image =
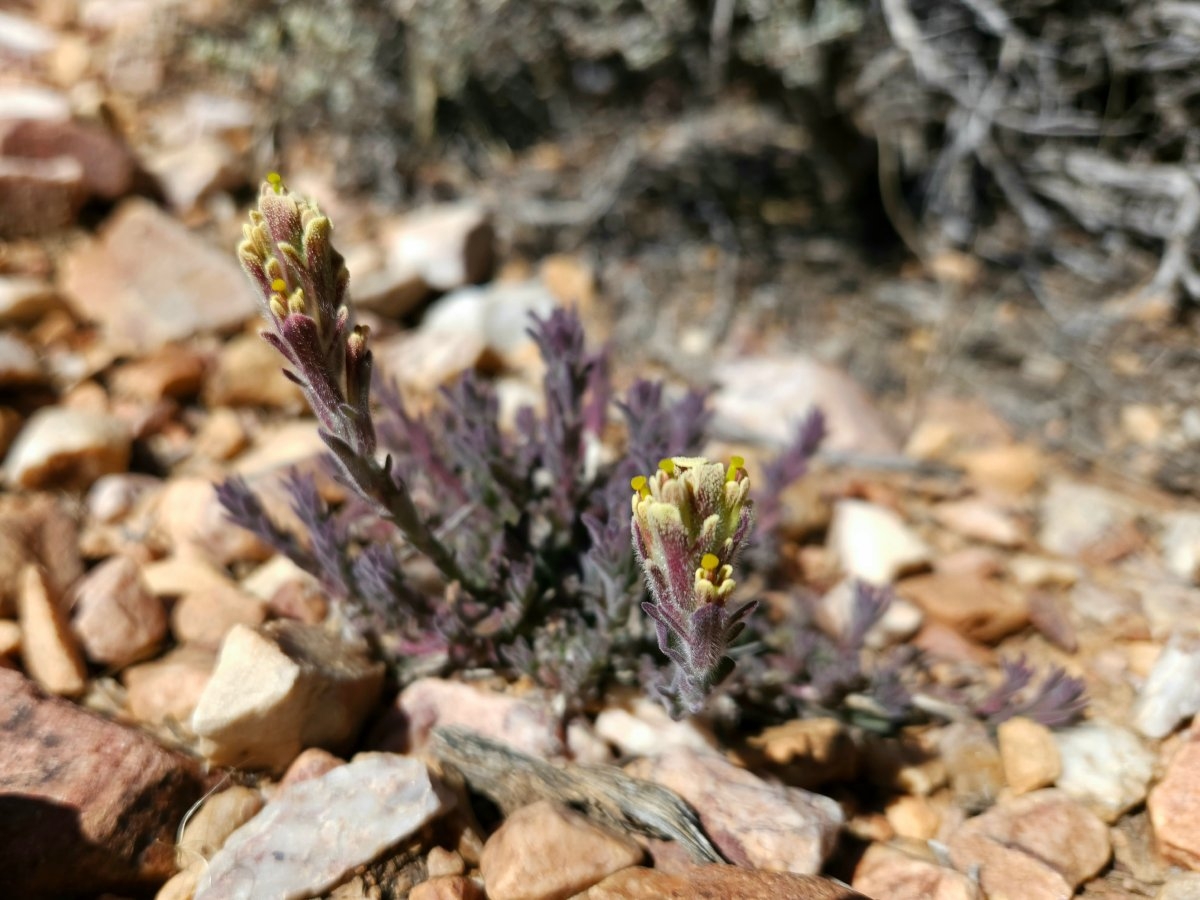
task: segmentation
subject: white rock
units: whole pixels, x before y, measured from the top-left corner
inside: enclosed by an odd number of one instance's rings
[[[214,671],[192,716],[191,729],[201,738],[200,751],[212,764],[283,769],[304,747],[319,746],[334,750],[343,749],[353,739],[380,694],[384,671],[382,664],[370,662],[361,648],[347,645],[320,627],[279,620],[257,629],[237,624],[226,637]]]
[[[0,120],[36,120],[59,121],[69,119],[71,114],[69,102],[63,94],[47,88],[31,86],[8,85],[0,88]]]
[[[1185,720],[1200,712],[1200,640],[1176,634],[1162,651],[1140,692],[1133,713],[1133,725],[1145,736],[1156,739],[1165,737]]]
[[[124,471],[127,467],[131,450],[131,437],[126,425],[114,417],[63,407],[44,407],[28,420],[11,447],[4,464],[5,479],[11,484],[26,488],[86,488],[103,475]]]
[[[691,718],[675,722],[661,705],[639,696],[626,706],[608,706],[598,714],[594,724],[596,735],[615,746],[624,756],[653,756],[678,748],[687,748],[702,752],[714,752],[716,742],[712,736],[704,733]]]
[[[1062,556],[1074,556],[1094,544],[1121,525],[1132,522],[1139,512],[1132,501],[1104,488],[1059,478],[1052,482],[1043,497],[1041,505],[1041,527],[1038,540],[1045,549]]]
[[[439,291],[451,290],[482,280],[491,269],[493,252],[493,233],[487,211],[473,203],[455,203],[427,207],[407,216],[395,225],[385,237],[387,268],[394,272],[416,272],[429,287]]]
[[[26,58],[40,56],[50,51],[58,41],[54,33],[34,21],[8,13],[0,12],[0,54]]]
[[[25,341],[12,334],[0,332],[0,389],[20,387],[40,383],[45,380],[45,375],[37,355]]]
[[[379,753],[366,753],[324,775],[291,786],[230,837],[212,859],[197,887],[195,900],[290,900],[321,895],[342,881],[352,870],[369,862],[450,808],[452,800],[431,778],[424,764],[417,759]]]
[[[1093,721],[1055,733],[1062,763],[1062,771],[1056,786],[1086,805],[1107,822],[1114,822],[1121,814],[1144,800],[1154,771],[1155,754],[1144,746],[1132,731],[1109,722]]]
[[[1182,580],[1192,583],[1200,581],[1200,512],[1187,511],[1167,513],[1162,519],[1163,529],[1159,538],[1165,563],[1168,570]]]
[[[783,446],[793,439],[796,425],[815,405],[826,417],[828,435],[822,449],[869,454],[898,454],[900,445],[889,426],[860,385],[843,372],[801,355],[747,358],[721,363],[715,367],[714,376],[721,386],[712,399],[713,414],[712,433],[717,437]]]
[[[835,505],[828,543],[847,575],[878,585],[890,584],[899,576],[927,566],[932,558],[930,547],[908,528],[894,511],[865,501],[848,499],[840,501]]]

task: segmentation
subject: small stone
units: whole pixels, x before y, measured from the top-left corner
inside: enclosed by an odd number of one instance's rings
[[[611,874],[641,862],[643,849],[630,838],[601,827],[575,811],[548,801],[539,801],[518,810],[509,816],[485,844],[480,866],[490,900],[565,900],[587,889]]]
[[[127,200],[105,224],[99,238],[70,253],[64,263],[63,289],[68,301],[81,320],[99,321],[114,352],[138,353],[151,351],[172,341],[184,341],[202,332],[231,330],[257,314],[252,289],[228,251],[212,247],[146,200]]]
[[[485,893],[473,880],[461,875],[436,876],[415,886],[408,895],[409,900],[485,900]]]
[[[1162,779],[1149,794],[1148,809],[1160,851],[1169,861],[1193,870],[1200,870],[1200,803],[1196,802],[1200,794],[1200,742],[1186,739],[1168,762],[1166,772]]]
[[[903,795],[890,802],[884,812],[889,824],[898,837],[919,841],[928,841],[937,837],[942,823],[942,814],[938,807],[927,797]]]
[[[644,697],[634,697],[625,704],[608,706],[597,715],[595,722],[595,732],[601,738],[616,747],[621,754],[629,757],[654,755],[678,747],[687,747],[701,752],[714,749],[716,745],[715,737],[703,730],[695,718],[674,721],[662,705]]]
[[[129,667],[121,674],[126,690],[126,702],[131,714],[138,722],[153,726],[167,724],[185,729],[215,666],[217,656],[213,651],[200,647],[185,645],[173,649],[159,659]]]
[[[1200,896],[1200,873],[1192,872],[1176,873],[1170,875],[1160,888],[1155,896],[1155,900],[1197,900]]]
[[[158,649],[167,632],[167,616],[162,601],[149,590],[142,581],[138,564],[128,557],[118,556],[108,560],[88,573],[76,588],[73,626],[88,659],[118,670],[150,655]]]
[[[991,489],[1018,497],[1025,495],[1035,487],[1041,478],[1044,465],[1040,453],[1035,447],[1024,444],[1008,444],[999,446],[966,451],[955,456],[952,461],[964,469],[972,483],[979,487]]]
[[[204,391],[204,399],[207,407],[257,407],[293,410],[302,410],[306,405],[301,389],[283,374],[288,365],[278,352],[257,334],[241,334],[226,343],[221,349],[214,369],[208,378]]]
[[[228,634],[235,626],[256,627],[267,619],[267,605],[242,590],[228,578],[214,572],[217,581],[212,584],[199,584],[181,595],[173,606],[170,617],[171,631],[179,642],[213,650],[218,649]],[[175,590],[157,591],[161,594],[176,594]]]
[[[211,409],[195,436],[193,447],[195,455],[217,461],[227,461],[241,453],[249,443],[249,438],[237,412],[226,407]]]
[[[22,159],[0,156],[0,239],[43,236],[65,228],[74,223],[86,196],[82,166],[70,156],[58,156],[48,159]]]
[[[494,237],[489,215],[483,208],[471,203],[455,203],[427,207],[407,216],[385,236],[387,268],[394,272],[414,272],[435,291],[447,291],[483,281],[492,270]]]
[[[961,536],[994,544],[1003,547],[1017,547],[1027,539],[1019,522],[1008,513],[996,505],[980,498],[969,498],[941,503],[933,508],[933,515],[938,522]]]
[[[1039,588],[1070,587],[1077,583],[1081,575],[1080,567],[1076,563],[1019,553],[1008,560],[1009,571],[1016,583],[1024,587]]]
[[[951,869],[939,866],[935,862],[908,854],[897,848],[880,844],[872,844],[855,867],[853,887],[871,897],[886,897],[893,900],[977,900],[978,894],[974,883],[964,875]]]
[[[1047,866],[1070,886],[1066,897],[1079,885],[1098,874],[1110,859],[1112,850],[1107,826],[1084,806],[1057,790],[1045,789],[1006,800],[986,812],[967,821],[949,840],[950,853],[956,867],[964,873],[976,865],[981,866],[981,881],[989,896],[1033,896],[1011,892],[1018,883],[998,862],[1010,852],[1018,852]],[[980,836],[1006,851],[1000,853],[976,841]],[[1054,880],[1038,877],[1047,886]]]
[[[177,872],[163,885],[155,895],[154,900],[193,900],[201,871],[199,867],[193,868],[189,867]]]
[[[731,865],[689,866],[685,871],[668,873],[660,870],[638,867],[627,868],[610,876],[581,895],[582,900],[731,900],[846,900],[865,900],[864,895],[834,881],[809,875],[751,870]]]
[[[1154,446],[1162,438],[1164,427],[1162,412],[1158,407],[1142,404],[1130,404],[1121,408],[1120,415],[1121,426],[1125,436],[1136,443],[1146,447]]]
[[[951,860],[959,870],[975,872],[985,897],[1003,900],[1018,898],[1025,900],[1069,900],[1075,891],[1065,877],[1047,862],[1016,847],[1009,847],[982,834],[960,832],[951,838],[950,847]]]
[[[1163,649],[1141,689],[1133,713],[1133,726],[1148,738],[1164,738],[1183,722],[1200,712],[1200,638],[1176,634]]]
[[[50,311],[61,307],[61,300],[52,285],[37,278],[11,275],[0,275],[0,326],[17,325],[27,325],[35,322]]]
[[[71,113],[69,99],[60,92],[47,88],[31,85],[21,85],[10,84],[0,86],[0,121],[36,120],[51,121],[63,121],[68,119]]]
[[[41,384],[46,381],[46,375],[35,351],[22,339],[12,334],[0,332],[0,390],[13,390]]]
[[[461,875],[466,871],[466,865],[464,859],[458,852],[440,847],[432,847],[426,857],[426,868],[430,878]]]
[[[1200,583],[1200,512],[1178,511],[1165,514],[1162,518],[1162,532],[1160,536],[1160,543],[1166,567],[1173,575],[1189,583]]]
[[[974,576],[933,573],[903,580],[896,588],[899,594],[919,607],[929,616],[951,627],[968,639],[988,643],[994,642],[1024,627],[1029,621],[1028,605],[1022,593],[999,582]]]
[[[232,900],[236,898],[308,897],[320,895],[341,882],[357,867],[366,865],[451,807],[453,801],[432,779],[421,760],[380,753],[366,753],[320,777],[290,787],[232,835],[212,858],[199,883],[194,900]]]
[[[1015,717],[1002,722],[997,729],[997,738],[1007,784],[1014,794],[1022,794],[1053,785],[1061,773],[1061,760],[1058,747],[1050,730],[1038,722],[1022,717]]]
[[[6,12],[0,12],[0,55],[22,59],[36,58],[48,53],[53,49],[57,41],[56,34],[34,20]]]
[[[1155,755],[1143,745],[1132,731],[1117,725],[1097,720],[1054,732],[1062,763],[1062,773],[1057,781],[1058,788],[1086,805],[1106,822],[1115,822],[1124,812],[1144,801],[1155,767]]]
[[[207,365],[203,355],[183,347],[172,346],[120,366],[110,376],[110,388],[119,396],[148,401],[167,399],[183,399],[197,395],[200,389]]]
[[[19,622],[22,640],[21,652],[25,668],[32,678],[50,693],[73,697],[82,694],[86,686],[86,671],[82,657],[66,618],[43,573],[35,565],[27,565],[22,569],[18,580],[17,595]]]
[[[177,213],[185,214],[193,210],[212,194],[237,187],[245,182],[244,174],[233,150],[225,140],[215,136],[199,135],[180,145],[168,147],[150,154],[145,159],[146,168],[157,177],[168,202]]]
[[[861,500],[841,500],[835,506],[829,537],[829,545],[848,575],[878,585],[889,584],[901,575],[928,567],[932,555],[929,547],[907,527],[895,512],[887,508]]]
[[[83,187],[87,195],[113,201],[131,192],[136,172],[136,162],[131,152],[121,139],[104,126],[78,121],[28,120],[12,124],[0,134],[0,154],[11,158],[49,160],[65,156],[75,161],[81,169]]]
[[[544,759],[563,756],[564,747],[558,732],[557,719],[548,706],[529,700],[474,687],[468,684],[433,678],[422,678],[407,686],[395,700],[394,713],[403,728],[387,745],[415,753],[425,746],[434,727],[461,726],[525,753]]]
[[[125,895],[149,892],[174,872],[173,848],[177,826],[202,791],[201,776],[193,760],[163,748],[146,735],[90,713],[69,702],[46,697],[18,673],[0,669],[0,721],[4,722],[4,752],[0,754],[0,864],[6,897],[97,896],[109,890]]]
[[[1038,541],[1046,549],[1061,556],[1071,557],[1080,555],[1123,527],[1133,523],[1137,516],[1137,509],[1131,501],[1107,489],[1058,478],[1051,483],[1041,502],[1041,527]]]
[[[317,747],[310,747],[301,752],[289,766],[279,784],[280,790],[285,790],[292,785],[320,777],[340,766],[346,764],[344,760],[325,750]]]
[[[818,873],[835,843],[843,818],[841,808],[830,798],[798,789],[770,783],[710,752],[679,748],[654,757],[636,760],[625,768],[631,776],[650,780],[676,792],[696,810],[707,833],[731,862],[752,867],[804,874]]]
[[[815,407],[825,415],[828,433],[823,450],[886,455],[898,453],[899,446],[892,430],[861,386],[843,372],[804,356],[759,357],[731,361],[718,365],[713,374],[720,386],[712,399],[712,431],[718,437],[749,442],[760,442],[779,447],[786,445],[793,439],[796,425]]]
[[[9,451],[4,464],[5,475],[10,484],[28,489],[51,488],[59,490],[85,490],[101,476],[127,470],[131,452],[131,436],[125,425],[113,417],[58,406],[41,408],[27,421]]]
[[[223,644],[212,676],[191,719],[192,730],[201,738],[200,751],[212,764],[284,769],[304,747],[319,746],[338,751],[352,740],[377,700],[383,684],[384,665],[370,661],[362,649],[346,644],[321,628],[283,620],[255,630],[241,625],[233,627]]]
[[[139,474],[119,473],[100,477],[89,490],[85,502],[90,516],[94,521],[105,524],[112,524],[122,521],[140,505],[162,488],[162,482],[155,477]]]
[[[578,309],[585,314],[594,307],[596,296],[596,278],[594,270],[589,264],[574,256],[567,254],[552,254],[543,258],[539,264],[539,275],[546,287],[561,305]]]
[[[983,725],[976,720],[951,723],[940,730],[938,745],[949,777],[950,787],[960,805],[969,810],[983,808],[995,801],[1003,788],[1005,775],[999,751]]]
[[[257,790],[246,786],[234,785],[207,798],[199,808],[188,819],[183,828],[182,836],[176,848],[177,859],[182,868],[192,867],[196,862],[207,863],[225,844],[229,837],[261,811],[265,804],[262,794]]]
[[[196,550],[220,567],[239,562],[261,561],[270,557],[273,551],[253,533],[232,523],[218,498],[215,485],[206,478],[182,477],[168,482],[157,503],[157,524],[176,554]]]

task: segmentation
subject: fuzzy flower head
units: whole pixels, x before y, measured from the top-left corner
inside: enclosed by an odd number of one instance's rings
[[[370,359],[367,328],[353,325],[347,294],[349,276],[343,260],[331,243],[332,224],[312,200],[290,193],[277,173],[270,173],[262,185],[256,209],[250,211],[237,252],[240,263],[256,287],[263,316],[273,328],[262,336],[293,366],[286,374],[302,388],[325,431],[368,454],[374,451],[374,438],[368,410]]]
[[[687,609],[710,603],[724,604],[734,587],[731,569],[750,529],[753,505],[748,499],[750,483],[742,458],[734,457],[728,466],[702,458],[676,457],[664,459],[652,475],[635,477],[631,483],[634,493],[632,500],[634,547],[652,582],[660,582]]]

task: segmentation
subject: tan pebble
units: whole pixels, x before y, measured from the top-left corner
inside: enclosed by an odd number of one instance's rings
[[[924,841],[936,838],[941,822],[941,813],[928,797],[904,795],[889,803],[884,813],[895,833],[901,837]]]
[[[1050,730],[1036,721],[1021,717],[1015,717],[1000,724],[997,730],[997,737],[1007,783],[1013,794],[1022,794],[1054,784],[1061,773],[1061,760],[1056,742]]]
[[[256,815],[264,807],[264,800],[259,791],[243,786],[235,785],[207,798],[194,814],[187,820],[180,842],[177,847],[177,860],[182,867],[189,867],[197,860],[210,860],[236,830]]]
[[[21,570],[18,585],[18,609],[22,640],[22,659],[29,675],[49,692],[64,696],[79,696],[86,688],[86,671],[82,655],[63,613],[51,593],[44,574],[37,566],[28,565]]]

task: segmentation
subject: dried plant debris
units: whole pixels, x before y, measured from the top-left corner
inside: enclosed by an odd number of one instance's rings
[[[552,800],[579,811],[618,831],[679,842],[698,863],[726,862],[704,831],[694,810],[673,792],[654,783],[628,776],[612,766],[591,766],[568,763],[556,765],[514,751],[505,745],[460,728],[434,728],[428,751],[443,765],[458,771],[472,789],[490,798],[506,814],[538,800]]]

